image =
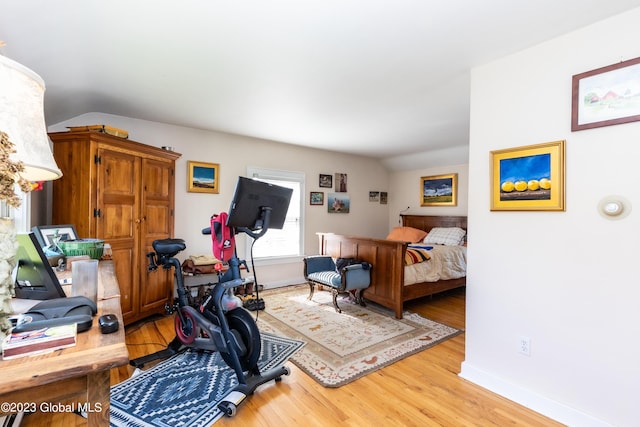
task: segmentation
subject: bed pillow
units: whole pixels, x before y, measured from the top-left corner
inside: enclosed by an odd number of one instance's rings
[[[464,237],[466,233],[464,229],[457,227],[434,227],[429,232],[423,241],[426,244],[432,244],[450,246],[456,246],[464,244]]]
[[[388,240],[396,240],[413,243],[419,243],[427,236],[427,232],[423,230],[418,229],[411,227],[395,227],[388,235],[386,238]]]

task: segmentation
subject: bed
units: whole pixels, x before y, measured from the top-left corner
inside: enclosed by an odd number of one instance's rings
[[[410,270],[418,268],[414,265],[406,265],[407,250],[411,252],[409,243],[402,241],[342,235],[330,233],[318,233],[320,254],[329,255],[335,258],[357,258],[372,264],[371,283],[364,293],[365,299],[377,303],[394,311],[396,318],[402,318],[404,302],[465,286],[466,282],[466,243],[457,246],[464,259],[453,264],[459,264],[456,269],[465,268],[465,271],[449,274],[431,274],[431,277],[425,278]],[[403,227],[410,227],[428,232],[437,227],[467,229],[467,216],[437,216],[401,215]],[[441,245],[432,245],[436,251],[430,250],[431,258],[424,263],[432,263],[439,256],[437,253]]]

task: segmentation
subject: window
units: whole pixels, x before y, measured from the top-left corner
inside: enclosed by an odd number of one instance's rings
[[[16,185],[15,191],[21,199],[21,203],[19,207],[15,208],[8,206],[4,201],[0,202],[0,217],[8,217],[13,218],[15,230],[18,232],[26,232],[30,231],[30,222],[29,215],[31,208],[31,193],[23,193]]]
[[[300,256],[303,252],[303,202],[304,174],[300,172],[295,172],[253,168],[249,167],[246,175],[255,179],[284,187],[291,188],[293,191],[283,229],[271,229],[263,236],[257,240],[253,246],[253,258],[260,259],[295,257]],[[247,251],[247,259],[250,259],[252,239],[248,238]]]

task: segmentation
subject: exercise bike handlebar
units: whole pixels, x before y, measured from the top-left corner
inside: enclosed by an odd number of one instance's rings
[[[248,235],[254,239],[257,239],[263,236],[269,229],[270,219],[272,208],[268,207],[261,207],[261,213],[259,218],[254,225],[254,228],[246,227],[235,227],[236,233],[243,232]],[[202,229],[202,234],[209,235],[211,234],[211,227],[207,227]]]

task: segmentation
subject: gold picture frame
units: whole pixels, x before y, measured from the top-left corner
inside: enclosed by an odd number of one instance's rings
[[[491,151],[491,211],[565,211],[565,140],[500,150]]]
[[[219,164],[193,161],[188,161],[188,192],[219,194]]]
[[[433,176],[424,176],[420,178],[420,206],[457,206],[457,189],[458,185],[457,180],[458,176],[455,172],[454,174],[439,175]]]

